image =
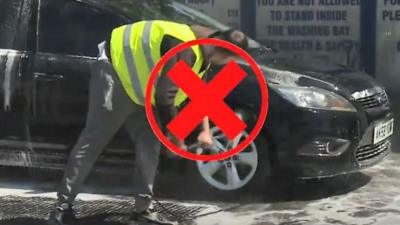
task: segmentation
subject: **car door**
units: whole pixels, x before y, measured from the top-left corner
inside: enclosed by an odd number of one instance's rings
[[[32,79],[31,63],[34,49],[35,31],[36,6],[34,0],[16,0],[10,1],[4,0],[0,0],[0,122],[1,126],[0,133],[0,164],[5,165],[11,165],[15,159],[12,155],[17,155],[20,150],[28,148],[30,139],[29,126],[30,107],[29,84]]]
[[[57,142],[70,141],[75,140],[86,119],[87,108],[88,84],[90,73],[90,63],[96,59],[98,51],[97,44],[103,41],[114,28],[124,23],[123,19],[119,16],[80,1],[66,0],[40,0],[37,50],[34,62],[34,95],[33,110],[35,115],[32,127],[39,139],[50,138]]]

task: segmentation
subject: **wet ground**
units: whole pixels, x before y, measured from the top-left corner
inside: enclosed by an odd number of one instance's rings
[[[236,210],[230,212],[226,212],[199,219],[199,224],[230,224],[234,225],[245,224],[263,225],[276,224],[295,225],[305,224],[309,225],[332,224],[347,225],[354,224],[373,225],[371,224],[388,225],[395,225],[400,224],[400,168],[399,164],[400,154],[392,154],[386,161],[378,166],[366,170],[362,173],[355,174],[351,176],[320,181],[313,181],[297,185],[289,200],[279,202],[279,198],[273,203],[262,202],[246,205]]]
[[[162,206],[156,205],[158,210],[173,218],[172,214],[178,215],[183,218],[190,218],[197,215],[203,215],[195,220],[198,225],[270,225],[275,224],[306,225],[337,224],[341,225],[360,224],[395,225],[400,223],[400,154],[394,153],[379,165],[356,174],[323,180],[315,180],[295,183],[288,188],[278,188],[269,190],[263,193],[241,193],[236,196],[226,196],[220,197],[215,193],[208,194],[187,189],[184,180],[169,180],[161,184],[167,191],[159,188],[159,194],[162,199]],[[55,185],[59,179],[58,175],[51,175],[44,171],[28,172],[22,169],[14,169],[2,168],[0,182],[0,225],[38,225],[43,224],[55,199]],[[79,196],[76,206],[81,225],[116,225],[125,224],[127,220],[127,215],[132,208],[135,200],[126,195],[131,191],[114,182],[112,178],[103,177],[102,182],[107,181],[108,185],[91,181],[84,191],[89,192],[103,193],[103,195],[84,194]]]

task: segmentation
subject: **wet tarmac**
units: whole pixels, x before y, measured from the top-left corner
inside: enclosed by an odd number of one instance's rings
[[[280,201],[275,198],[270,198],[278,201],[268,203],[268,201],[245,205],[238,210],[222,213],[199,219],[198,224],[223,224],[238,225],[242,224],[263,225],[282,224],[289,225],[316,225],[327,224],[350,225],[355,224],[370,225],[374,224],[379,225],[396,225],[400,224],[400,170],[399,164],[400,154],[392,154],[384,163],[356,174],[346,177],[342,177],[319,181],[309,181],[308,183],[296,184],[289,200],[284,200]]]
[[[184,218],[190,218],[200,215],[196,220],[197,225],[270,225],[274,224],[297,225],[303,224],[312,225],[330,224],[349,225],[354,224],[373,225],[395,225],[400,224],[400,169],[399,164],[400,154],[394,152],[390,157],[377,166],[352,175],[320,180],[314,180],[295,182],[287,188],[276,188],[260,193],[241,193],[234,196],[229,196],[212,193],[194,191],[178,180],[168,179],[170,183],[163,183],[164,188],[159,188],[159,198],[163,199],[162,204],[167,210],[156,205],[156,208],[172,217],[171,212]],[[0,180],[0,225],[43,225],[55,200],[55,185],[58,181],[59,175],[49,173],[37,172],[32,173],[22,169],[8,169],[3,168]],[[129,212],[133,206],[135,200],[127,195],[132,191],[109,178],[103,179],[114,185],[105,185],[90,181],[84,192],[91,192],[102,193],[102,195],[86,194],[81,194],[75,206],[82,225],[113,225],[126,224]]]

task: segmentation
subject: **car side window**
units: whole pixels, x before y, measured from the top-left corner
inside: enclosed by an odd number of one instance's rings
[[[26,50],[27,40],[27,36],[31,28],[28,25],[31,18],[31,4],[33,3],[27,1],[17,0],[10,1],[6,0],[0,0],[0,48],[5,49]]]
[[[114,28],[119,26],[124,23],[123,19],[118,16],[83,3],[71,0],[42,0],[41,4],[39,30],[39,52],[63,54],[95,57],[97,54],[97,44],[106,39],[110,34]]]

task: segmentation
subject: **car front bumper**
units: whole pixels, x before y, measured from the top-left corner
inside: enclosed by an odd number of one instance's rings
[[[393,119],[393,113],[384,113],[372,119],[360,112],[353,114],[347,113],[307,111],[305,110],[301,113],[297,114],[297,119],[292,119],[290,123],[281,127],[289,126],[286,131],[290,130],[289,140],[283,141],[278,141],[276,154],[278,158],[279,168],[287,170],[288,169],[298,178],[319,178],[328,177],[351,173],[376,165],[384,159],[391,151],[391,144],[390,137],[375,144],[373,143],[374,133],[374,128],[376,125]]]
[[[305,156],[298,156],[298,160],[293,166],[296,170],[296,176],[300,178],[319,178],[335,176],[343,174],[347,174],[359,171],[359,170],[373,166],[382,161],[391,151],[391,143],[389,139],[387,139],[375,145],[364,146],[350,145],[348,149],[341,155],[323,156],[316,155],[312,156],[311,155]],[[368,160],[359,160],[358,152],[370,152]]]

